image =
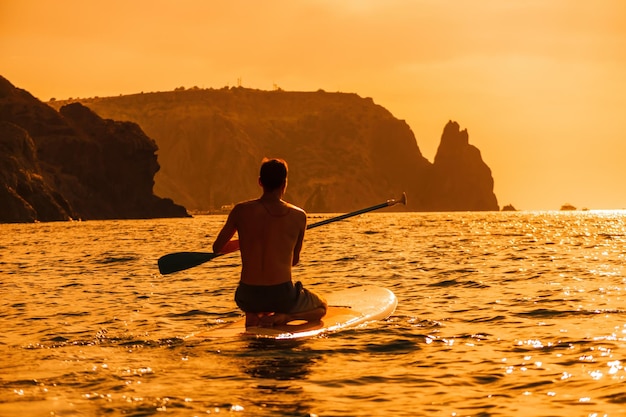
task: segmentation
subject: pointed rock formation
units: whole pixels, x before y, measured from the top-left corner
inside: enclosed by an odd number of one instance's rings
[[[433,165],[433,174],[431,178],[431,196],[433,205],[431,209],[435,211],[462,211],[499,210],[497,200],[493,191],[494,183],[490,168],[483,162],[480,151],[474,146],[469,144],[469,135],[466,129],[462,130],[457,122],[449,121],[443,131],[440,144]]]

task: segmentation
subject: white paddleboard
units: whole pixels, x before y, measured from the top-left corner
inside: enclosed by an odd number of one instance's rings
[[[311,323],[300,321],[294,321],[284,325],[269,328],[261,327],[245,327],[245,318],[192,335],[195,338],[217,338],[242,336],[247,337],[279,339],[292,339],[316,336],[325,333],[338,331],[359,326],[370,321],[386,319],[394,312],[397,305],[397,298],[393,292],[385,288],[367,285],[350,288],[321,295],[325,297],[329,307],[321,322]]]

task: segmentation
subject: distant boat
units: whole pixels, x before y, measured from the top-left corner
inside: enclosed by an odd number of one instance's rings
[[[562,205],[560,209],[562,211],[572,211],[576,210],[576,207],[568,203]]]

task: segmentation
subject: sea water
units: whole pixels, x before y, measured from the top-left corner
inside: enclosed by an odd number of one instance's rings
[[[358,285],[380,285],[395,291],[400,304],[391,318],[355,329],[301,341],[275,341],[234,338],[188,337],[241,316],[233,301],[240,265],[238,253],[224,256],[183,272],[161,277],[156,266],[158,256],[177,251],[208,251],[226,217],[201,215],[193,218],[126,221],[98,221],[0,225],[0,416],[149,416],[154,415],[329,416],[626,416],[626,212],[371,213],[307,231],[300,265],[294,269],[294,278],[321,293]],[[311,215],[310,223],[331,216]]]

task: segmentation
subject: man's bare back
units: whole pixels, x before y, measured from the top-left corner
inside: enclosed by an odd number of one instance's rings
[[[274,285],[291,281],[291,267],[298,263],[306,226],[306,215],[303,210],[278,198],[273,198],[265,195],[258,199],[247,201],[236,205],[231,212],[226,224],[214,244],[214,251],[219,250],[228,242],[236,229],[238,233],[242,259],[241,282],[252,285]]]

